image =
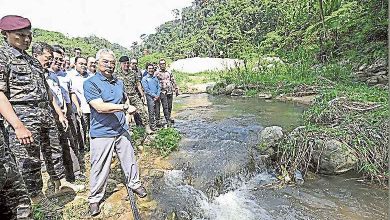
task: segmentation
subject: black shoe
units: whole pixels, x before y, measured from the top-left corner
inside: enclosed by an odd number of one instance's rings
[[[170,123],[174,124],[175,120],[174,122],[174,119],[170,119]]]
[[[100,212],[99,203],[91,203],[89,207],[89,212],[91,216],[97,216]]]
[[[136,188],[138,189],[133,189],[131,190],[141,198],[143,198],[147,196],[147,193],[145,188],[141,186],[141,187]]]

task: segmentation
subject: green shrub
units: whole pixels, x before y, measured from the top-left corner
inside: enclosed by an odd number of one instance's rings
[[[181,136],[179,132],[176,129],[172,128],[163,128],[157,132],[157,136],[156,137],[152,143],[152,146],[160,151],[160,154],[164,157],[168,155],[173,151],[177,149]]]

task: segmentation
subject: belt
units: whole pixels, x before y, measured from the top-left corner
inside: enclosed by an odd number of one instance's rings
[[[11,101],[9,102],[13,105],[33,105],[35,106],[40,104],[41,103],[49,102],[46,100],[24,100],[22,101]]]

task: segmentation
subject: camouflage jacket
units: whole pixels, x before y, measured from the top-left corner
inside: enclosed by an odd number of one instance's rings
[[[127,73],[125,73],[122,71],[118,74],[118,78],[124,81],[125,88],[126,90],[126,94],[130,96],[132,95],[136,95],[138,94],[137,89],[137,82],[139,82],[139,78],[137,74],[137,72],[131,70]]]
[[[20,103],[31,103],[48,102],[48,94],[44,79],[44,71],[39,62],[34,58],[24,52],[21,52],[6,44],[0,48],[0,91],[4,92],[11,103],[17,104]]]

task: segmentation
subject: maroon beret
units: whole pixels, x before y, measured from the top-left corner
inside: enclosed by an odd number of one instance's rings
[[[0,29],[4,31],[11,31],[23,29],[27,28],[31,28],[31,23],[29,19],[20,16],[14,15],[7,15],[0,19]]]

